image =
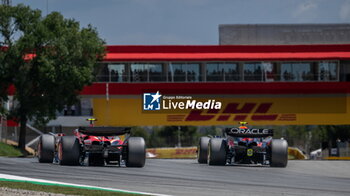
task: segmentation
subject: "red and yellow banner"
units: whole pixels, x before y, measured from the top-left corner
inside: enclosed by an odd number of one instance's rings
[[[181,147],[179,148],[148,148],[147,151],[147,157],[150,158],[171,159],[193,159],[197,158],[197,147]],[[298,148],[290,147],[288,149],[288,159],[291,160],[303,160],[307,158]]]
[[[119,97],[105,98],[94,98],[93,103],[94,115],[98,120],[96,124],[102,126],[138,126],[177,125],[192,125],[196,126],[217,125],[228,125],[237,124],[238,121],[247,121],[252,125],[332,125],[349,124],[350,120],[350,98],[344,94],[334,94],[332,95],[284,95],[228,96],[221,98],[217,95],[215,98],[208,96],[208,98],[204,95],[192,98],[203,102],[210,99],[214,99],[222,103],[221,109],[187,109],[183,110],[175,109],[163,109],[156,111],[144,111],[142,96]]]

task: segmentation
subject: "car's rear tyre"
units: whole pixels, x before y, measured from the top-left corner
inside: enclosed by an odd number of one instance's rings
[[[80,145],[78,139],[74,136],[62,136],[58,144],[58,161],[60,165],[79,165],[80,163]]]
[[[211,138],[209,142],[209,148],[208,161],[209,165],[225,165],[226,163],[226,146],[227,148],[226,141],[222,138]]]
[[[197,151],[197,157],[198,163],[207,163],[208,159],[208,146],[210,138],[208,137],[200,137],[199,141],[199,145]]]
[[[37,149],[37,154],[39,163],[52,163],[53,161],[55,149],[55,137],[52,135],[48,134],[44,134],[40,136]]]
[[[287,166],[288,158],[288,144],[286,140],[280,139],[273,139],[271,143],[271,164],[270,162],[271,167],[285,167]]]
[[[127,150],[126,165],[128,167],[142,167],[145,165],[146,153],[146,147],[144,139],[141,137],[130,137],[127,141],[127,147],[126,145]]]

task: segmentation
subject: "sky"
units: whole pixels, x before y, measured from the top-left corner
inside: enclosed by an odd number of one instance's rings
[[[218,45],[219,40],[218,31],[219,24],[280,24],[303,23],[350,23],[350,0],[93,0],[12,0],[12,6],[21,3],[29,6],[34,9],[40,9],[44,15],[53,11],[57,11],[63,14],[67,18],[72,18],[80,22],[81,26],[86,26],[90,24],[98,29],[100,37],[104,39],[108,45]]]

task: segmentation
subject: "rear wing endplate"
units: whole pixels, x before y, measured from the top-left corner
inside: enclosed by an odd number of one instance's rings
[[[273,130],[271,129],[248,129],[230,128],[226,128],[225,131],[226,134],[233,137],[240,137],[253,138],[257,138],[264,137],[273,136]]]
[[[131,127],[79,127],[78,131],[83,134],[97,136],[112,136],[123,135],[129,133],[130,133],[130,131]]]

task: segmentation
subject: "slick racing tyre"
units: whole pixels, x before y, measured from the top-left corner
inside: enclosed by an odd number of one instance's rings
[[[127,141],[127,147],[126,145],[127,151],[126,156],[126,166],[129,167],[142,167],[145,165],[146,153],[146,148],[144,139],[141,137],[130,137]]]
[[[273,139],[271,143],[271,164],[270,162],[271,167],[285,167],[287,166],[288,158],[288,144],[286,140],[278,139]]]
[[[209,150],[208,161],[209,165],[225,165],[226,163],[226,141],[222,138],[211,138],[209,142]]]
[[[198,163],[207,163],[208,157],[208,146],[210,138],[208,137],[200,137],[199,141],[199,145],[197,151],[197,155]]]
[[[55,149],[55,137],[52,135],[48,134],[44,134],[40,136],[38,144],[37,151],[38,161],[41,163],[52,163],[53,161]]]
[[[80,155],[80,145],[78,139],[74,136],[62,136],[58,144],[58,161],[60,165],[79,165]]]

